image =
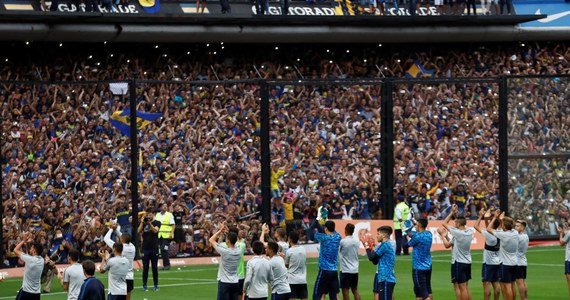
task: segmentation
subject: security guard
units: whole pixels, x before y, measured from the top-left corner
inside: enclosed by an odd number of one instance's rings
[[[162,270],[169,270],[170,268],[169,253],[168,255],[169,250],[170,240],[174,237],[175,223],[174,217],[172,213],[168,211],[168,206],[164,201],[161,205],[161,209],[159,213],[156,214],[155,219],[161,223],[159,230],[158,235],[160,246],[160,250],[163,262]]]
[[[405,234],[403,234],[403,229],[406,230],[410,228],[405,228],[405,221],[410,220],[410,208],[406,202],[404,194],[398,194],[396,197],[396,201],[397,203],[394,210],[394,219],[393,217],[394,225],[394,230],[396,242],[396,255],[400,255],[403,248],[404,255],[409,255],[409,248],[407,244],[407,238]]]

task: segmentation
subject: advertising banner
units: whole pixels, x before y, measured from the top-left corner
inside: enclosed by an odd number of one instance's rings
[[[93,11],[104,14],[112,14],[116,13],[138,15],[168,14],[179,15],[202,15],[222,14],[220,1],[209,1],[203,9],[197,7],[196,2],[160,2],[160,0],[132,0],[124,3],[114,0],[110,8],[98,3],[95,8],[88,6],[88,0],[82,3],[78,2],[57,0],[53,1],[47,0],[43,8],[39,1],[23,0],[0,0],[0,11],[53,11],[62,13],[89,12]],[[321,2],[314,4],[310,4],[303,1],[289,1],[288,16],[348,16],[365,15],[382,17],[378,8],[371,11],[368,7],[356,6],[351,1],[336,0],[329,2]],[[256,8],[254,2],[248,3],[239,2],[234,4],[230,2],[231,14],[225,14],[228,18],[234,16],[251,16],[256,15]],[[390,5],[386,9],[385,16],[410,16],[408,8],[402,6],[397,9]],[[281,4],[277,1],[269,1],[268,15],[276,16],[283,15]],[[437,15],[436,7],[420,7],[416,13],[420,16]],[[478,13],[482,14],[481,9],[478,5]]]
[[[374,237],[376,236],[376,231],[378,227],[387,225],[393,227],[393,221],[387,220],[333,220],[336,225],[336,231],[340,233],[344,238],[344,229],[347,223],[351,223],[355,225],[355,231],[353,235],[360,238],[369,233]],[[429,221],[427,230],[429,230],[433,235],[432,251],[448,250],[450,249],[445,249],[443,242],[437,231],[438,228],[442,226],[443,221]],[[479,233],[477,231],[473,239],[471,249],[476,250],[484,249],[485,242],[484,237]],[[476,221],[467,220],[467,227],[473,227]],[[390,239],[394,240],[394,235],[392,235]],[[361,251],[365,251],[363,247]]]
[[[517,14],[522,15],[522,14],[529,15],[539,15],[543,14],[548,16],[546,17],[535,21],[523,23],[520,26],[524,28],[530,27],[541,28],[564,28],[570,31],[570,3],[563,0],[548,0],[546,1],[515,1],[513,4]]]

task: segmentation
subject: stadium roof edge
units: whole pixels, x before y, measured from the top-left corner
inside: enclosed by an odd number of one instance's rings
[[[0,15],[0,40],[7,41],[99,42],[220,42],[243,43],[358,43],[381,42],[416,43],[449,42],[473,42],[569,39],[570,35],[566,29],[539,31],[520,28],[518,24],[546,17],[542,15],[488,16],[469,17],[465,16],[393,16],[385,17],[363,16],[258,16],[245,14],[228,16],[219,14],[183,16],[163,15],[132,15],[126,14],[72,13],[17,12],[3,11]]]

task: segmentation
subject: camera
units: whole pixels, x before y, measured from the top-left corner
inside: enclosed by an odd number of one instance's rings
[[[149,217],[145,216],[143,219],[143,222],[146,223],[150,222],[150,221]]]

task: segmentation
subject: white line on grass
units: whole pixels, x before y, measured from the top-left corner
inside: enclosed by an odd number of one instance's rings
[[[217,284],[217,281],[209,281],[211,282],[206,282],[186,283],[171,284],[163,285],[159,285],[160,288],[166,287],[187,286],[196,285]],[[41,295],[42,298],[51,296],[60,295],[66,294],[66,292],[57,292],[53,293],[49,293],[45,294],[45,293]],[[8,296],[4,297],[0,297],[0,299],[12,299],[15,297],[13,296]],[[142,287],[138,288],[136,289],[142,289]],[[154,293],[160,293],[158,292],[151,292]],[[18,291],[15,291],[16,295]]]
[[[164,280],[181,281],[212,281],[213,279],[195,278],[167,278],[159,277],[159,280]]]

